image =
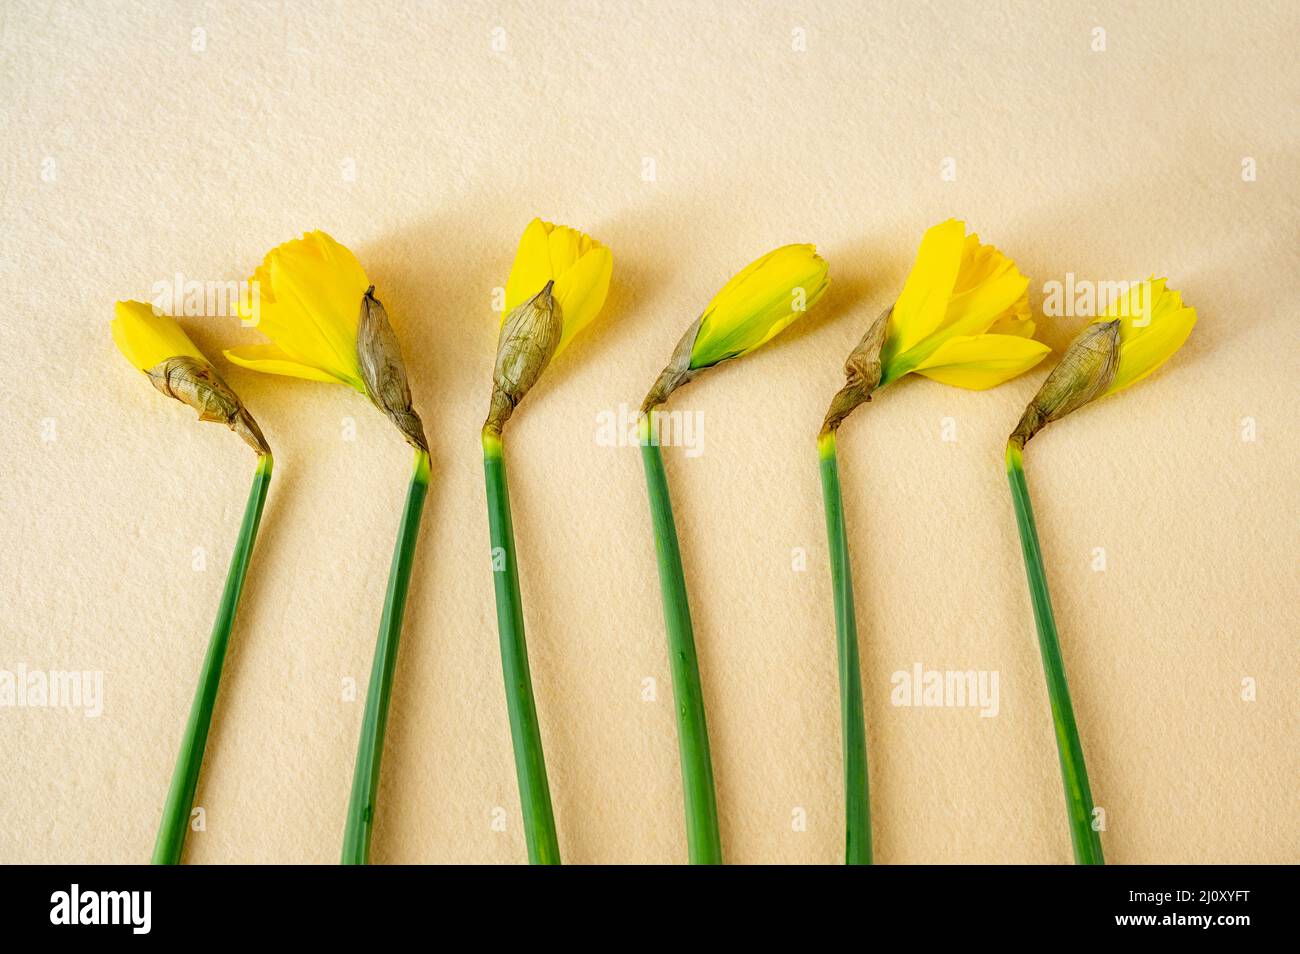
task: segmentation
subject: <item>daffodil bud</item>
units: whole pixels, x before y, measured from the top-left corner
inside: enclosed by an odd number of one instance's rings
[[[138,301],[118,301],[111,327],[112,337],[119,350],[133,366],[146,374],[157,390],[196,409],[201,420],[224,423],[262,456],[271,452],[262,432],[239,398],[227,385],[173,317],[155,312],[151,305]]]
[[[893,306],[884,311],[869,328],[859,343],[850,354],[845,364],[846,384],[833,398],[821,429],[823,435],[834,432],[848,415],[861,404],[870,401],[872,393],[879,384],[882,374],[881,353],[886,337]]]
[[[486,439],[489,434],[499,436],[502,428],[549,363],[599,314],[607,296],[612,270],[612,256],[608,249],[581,231],[534,218],[524,230],[505,287],[505,308],[499,332],[490,411],[483,430]]]
[[[642,414],[665,402],[672,391],[693,379],[699,372],[727,360],[749,353],[769,341],[815,304],[825,292],[829,283],[827,264],[810,244],[792,244],[776,249],[756,260],[730,279],[716,295],[679,341],[670,360],[643,402]]]
[[[270,449],[258,425],[237,396],[206,361],[187,355],[180,355],[169,358],[149,369],[146,373],[155,388],[165,395],[185,403],[198,411],[200,420],[224,423],[260,455],[270,454]]]
[[[564,321],[561,307],[553,294],[554,281],[548,281],[540,291],[509,313],[502,325],[499,334],[490,410],[483,432],[499,434],[515,409],[538,379],[556,352],[564,332]]]
[[[1112,320],[1089,324],[1070,344],[1060,362],[1049,375],[1025,411],[1016,429],[1010,437],[1010,442],[1022,448],[1045,425],[1061,418],[1107,392],[1115,376],[1119,362],[1120,321]]]
[[[428,446],[420,417],[413,409],[411,392],[401,355],[400,346],[383,306],[373,293],[374,289],[372,284],[366,291],[361,301],[356,348],[360,373],[368,397],[399,429],[414,448],[427,452]]]

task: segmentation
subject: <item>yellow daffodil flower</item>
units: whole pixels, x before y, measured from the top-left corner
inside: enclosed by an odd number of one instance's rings
[[[690,369],[699,370],[753,351],[770,340],[816,303],[829,286],[828,266],[811,244],[790,244],[774,250],[756,260],[730,279],[704,309],[691,351]]]
[[[115,316],[111,324],[112,337],[118,348],[131,364],[147,375],[157,390],[166,395],[189,405],[198,411],[200,420],[224,423],[260,455],[269,456],[270,451],[259,427],[236,394],[232,391],[173,317],[156,313],[151,305],[138,301],[118,301],[115,307]]]
[[[680,340],[669,362],[643,403],[642,414],[664,402],[672,391],[691,380],[701,371],[725,361],[748,353],[768,342],[814,305],[829,287],[828,265],[812,244],[791,244],[773,250],[751,263],[731,278],[707,305],[701,315]]]
[[[1028,280],[1010,259],[993,246],[981,244],[976,234],[967,235],[964,223],[950,219],[926,231],[912,269],[895,304],[881,353],[882,376],[878,386],[882,387],[913,371],[940,382],[970,389],[992,388],[1034,367],[1051,349],[1032,338],[1035,328],[1028,304]]]
[[[420,419],[415,413],[399,346],[384,309],[355,254],[323,231],[313,231],[279,246],[269,252],[250,280],[253,296],[239,304],[242,318],[256,321],[256,326],[272,343],[238,347],[224,351],[227,358],[237,365],[263,372],[348,385],[368,398],[400,428],[410,445],[425,452],[428,448]]]
[[[1027,408],[1010,441],[1019,449],[1041,428],[1096,399],[1117,392],[1146,377],[1169,359],[1186,341],[1197,319],[1195,309],[1184,305],[1178,292],[1168,288],[1166,279],[1151,279],[1133,285],[1075,338]]]
[[[534,218],[524,230],[505,288],[505,304],[500,323],[504,325],[506,318],[520,306],[541,292],[548,282],[555,282],[551,290],[562,322],[562,332],[551,358],[560,353],[598,314],[606,299],[612,273],[612,256],[608,248],[581,231]]]
[[[495,441],[506,421],[552,360],[598,315],[606,300],[612,272],[612,258],[610,250],[581,231],[534,218],[522,235],[505,288],[505,305],[499,327],[497,354],[490,410],[483,432],[485,441]]]
[[[247,321],[256,316],[256,327],[274,343],[231,348],[224,353],[235,364],[263,372],[346,384],[365,394],[356,347],[360,302],[371,282],[354,254],[326,233],[316,230],[271,250],[250,279],[255,301],[241,301],[240,316]]]
[[[256,422],[174,318],[158,313],[151,305],[138,301],[118,301],[110,333],[119,350],[134,367],[146,374],[157,390],[198,410],[200,420],[224,422],[259,454],[258,461],[205,658],[199,673],[198,687],[180,743],[174,772],[165,799],[152,857],[153,864],[179,864],[190,825],[194,794],[197,788],[229,640],[248,569],[273,468],[273,456]]]
[[[116,302],[115,315],[110,327],[113,339],[121,352],[137,369],[146,372],[172,357],[185,356],[206,362],[206,358],[173,317],[156,313],[152,306],[140,301],[129,300]]]
[[[229,349],[225,355],[237,365],[269,373],[347,385],[365,396],[398,427],[415,452],[415,463],[397,537],[367,696],[345,825],[342,858],[344,864],[368,864],[386,722],[407,592],[430,475],[429,448],[420,417],[415,411],[400,347],[385,310],[356,255],[326,233],[317,230],[272,249],[249,281],[254,298],[241,304],[241,315],[271,339],[270,343]]]
[[[1184,305],[1178,293],[1167,288],[1165,279],[1152,279],[1136,284],[1077,335],[1024,412],[1007,443],[1005,459],[1049,697],[1073,849],[1077,864],[1104,865],[1104,853],[1094,821],[1094,806],[1081,741],[1072,707],[1023,460],[1024,445],[1042,428],[1098,398],[1118,392],[1158,369],[1187,339],[1196,321],[1195,309]]]
[[[505,306],[500,323],[489,412],[481,432],[490,537],[494,564],[494,586],[507,708],[515,756],[525,841],[531,864],[559,864],[560,855],[528,660],[501,429],[556,354],[596,317],[605,303],[612,273],[611,251],[581,231],[535,218],[525,227],[505,288]]]
[[[1167,288],[1167,278],[1153,279],[1131,286],[1126,295],[1113,304],[1099,321],[1118,320],[1118,351],[1116,372],[1105,393],[1113,394],[1135,383],[1153,372],[1169,359],[1187,340],[1197,319],[1195,309],[1184,305],[1178,291]]]
[[[767,253],[734,275],[717,293],[677,343],[672,356],[644,400],[638,426],[654,535],[677,722],[686,825],[687,855],[692,864],[721,864],[722,856],[717,806],[701,681],[681,559],[658,432],[659,408],[673,391],[715,365],[750,352],[768,342],[819,301],[829,285],[828,266],[811,244],[790,244]]]
[[[1029,370],[1051,351],[1047,345],[1032,338],[1035,328],[1028,302],[1028,281],[1011,260],[993,246],[981,244],[976,234],[967,235],[964,223],[950,219],[926,231],[912,269],[896,302],[873,323],[845,362],[846,384],[833,399],[820,431],[824,454],[834,445],[826,443],[849,413],[882,388],[912,371],[946,384],[977,390],[991,388]]]

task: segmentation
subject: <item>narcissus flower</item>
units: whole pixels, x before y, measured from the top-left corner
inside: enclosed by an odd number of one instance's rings
[[[896,302],[871,326],[846,363],[847,383],[832,403],[821,433],[831,433],[853,409],[870,398],[871,393],[913,372],[947,384],[978,390],[994,387],[1031,369],[1051,351],[1047,345],[1032,338],[1035,328],[1028,302],[1028,280],[1010,259],[993,246],[982,244],[976,234],[967,235],[964,223],[950,219],[926,231],[912,269]]]
[[[227,358],[237,365],[264,372],[347,385],[366,396],[398,426],[409,443],[418,450],[428,450],[421,422],[414,409],[400,349],[386,313],[356,256],[326,233],[317,230],[273,248],[249,280],[256,299],[240,302],[241,318],[256,321],[256,326],[272,343],[237,347],[226,351]]]
[[[118,301],[115,307],[115,316],[111,324],[112,337],[122,354],[138,369],[146,374],[157,390],[198,410],[200,420],[224,423],[260,455],[268,455],[270,451],[259,427],[240,399],[228,386],[173,317],[156,313],[151,305],[138,301]]]
[[[642,403],[639,434],[653,526],[678,731],[680,768],[682,772],[688,858],[692,864],[721,864],[722,858],[719,823],[702,688],[682,563],[656,424],[658,408],[678,388],[719,363],[744,355],[765,344],[818,302],[828,287],[828,266],[811,244],[790,244],[766,253],[733,276],[717,293],[678,341],[671,358]]]
[[[845,362],[846,384],[834,395],[817,439],[829,546],[839,661],[845,802],[846,864],[870,864],[872,857],[865,722],[859,668],[859,654],[849,552],[837,456],[836,430],[847,416],[876,391],[912,372],[949,384],[976,390],[993,387],[1034,367],[1049,351],[1046,345],[1031,338],[1034,330],[1027,297],[1028,280],[1008,257],[966,232],[964,223],[950,219],[926,231],[912,269],[896,302],[874,321]]]
[[[505,288],[505,306],[501,317],[490,412],[484,427],[485,434],[497,434],[551,361],[598,315],[606,300],[612,272],[611,251],[581,231],[534,218],[524,230]]]
[[[1061,361],[1044,382],[1012,436],[1012,442],[1022,447],[1042,427],[1098,398],[1118,392],[1150,374],[1171,357],[1187,339],[1196,321],[1195,309],[1184,305],[1178,292],[1168,288],[1166,279],[1152,279],[1132,285],[1105,313],[1083,329],[1067,349]]]
[[[175,769],[166,795],[152,859],[155,864],[180,864],[231,631],[248,570],[273,467],[273,457],[258,425],[173,317],[157,313],[150,305],[137,301],[118,301],[110,330],[117,347],[133,366],[145,373],[157,390],[198,410],[200,420],[224,422],[260,455],[204,661],[199,674],[198,686],[180,743]]]
[[[608,292],[612,270],[611,252],[585,233],[534,218],[525,228],[505,288],[505,309],[500,323],[489,412],[481,433],[502,667],[528,857],[532,864],[559,864],[558,842],[529,667],[501,429],[551,361],[600,312]]]
[[[993,246],[981,244],[976,234],[967,235],[964,222],[949,220],[929,229],[923,237],[915,263],[893,308],[881,356],[883,386],[912,371],[945,383],[972,389],[987,389],[1017,376],[1037,364],[1051,349],[1032,338],[1035,326],[1030,314],[1027,292],[1028,280],[1010,259]]]
[[[501,320],[502,326],[514,310],[541,292],[549,282],[554,282],[551,291],[562,324],[562,330],[552,356],[559,354],[598,314],[606,299],[612,273],[612,256],[608,248],[581,231],[534,218],[524,229],[505,288],[505,303]]]
[[[1024,445],[1042,428],[1096,399],[1122,390],[1156,370],[1186,341],[1197,319],[1194,309],[1184,306],[1178,292],[1168,289],[1164,279],[1152,279],[1131,287],[1104,314],[1081,330],[1030,403],[1008,440],[1005,459],[1049,697],[1073,849],[1077,864],[1104,864],[1104,858],[1081,742],[1073,710],[1023,463]]]
[[[237,365],[269,373],[348,385],[365,396],[396,425],[415,452],[415,463],[398,532],[367,694],[344,833],[342,861],[347,864],[368,864],[385,730],[408,587],[430,475],[429,448],[420,417],[412,407],[412,396],[398,340],[365,272],[354,253],[320,230],[273,248],[253,274],[250,285],[256,299],[241,303],[241,317],[252,320],[272,343],[228,349],[226,356]]]
[[[829,285],[828,266],[812,244],[792,244],[775,249],[751,263],[730,279],[708,304],[700,316],[681,338],[669,363],[644,401],[642,413],[664,402],[672,391],[691,380],[701,371],[727,360],[749,353],[769,341],[820,300]]]

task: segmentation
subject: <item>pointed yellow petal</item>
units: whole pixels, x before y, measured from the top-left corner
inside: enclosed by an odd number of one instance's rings
[[[553,295],[560,306],[563,323],[562,336],[555,351],[558,355],[580,330],[592,321],[599,312],[606,299],[612,273],[612,255],[607,248],[597,245],[589,249],[576,263],[561,274],[553,288]]]
[[[505,317],[517,307],[530,299],[555,277],[551,267],[551,254],[548,236],[554,227],[538,218],[534,218],[526,227],[520,240],[515,258],[505,286],[505,305],[500,320],[504,322]]]
[[[239,366],[267,373],[289,376],[332,383],[340,383],[351,384],[327,372],[295,360],[274,344],[244,346],[225,350],[224,354],[228,360]]]
[[[1113,394],[1137,382],[1157,369],[1175,353],[1187,339],[1197,319],[1195,309],[1184,305],[1178,292],[1167,288],[1166,279],[1155,279],[1133,286],[1128,294],[1109,308],[1102,320],[1120,319],[1118,368],[1106,394]]]
[[[207,361],[173,317],[156,314],[152,306],[141,301],[118,301],[115,306],[115,316],[111,323],[112,337],[122,354],[139,370],[147,371],[171,357],[188,356]]]
[[[948,339],[914,370],[942,383],[975,390],[991,388],[1019,375],[1039,363],[1051,350],[1041,342],[1015,335],[986,334],[974,336],[965,336]]]
[[[952,219],[930,228],[924,235],[913,267],[895,304],[891,319],[890,336],[881,355],[886,360],[909,349],[937,328],[943,320],[962,262],[966,241],[964,223]]]
[[[288,352],[311,357],[311,363],[344,380],[361,380],[356,350],[357,325],[362,300],[370,282],[353,253],[319,230],[282,245],[269,254],[268,262],[276,308],[283,308],[284,321],[279,337],[272,336],[269,324],[261,329]]]

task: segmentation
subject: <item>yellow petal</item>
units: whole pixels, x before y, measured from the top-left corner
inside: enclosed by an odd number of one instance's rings
[[[827,264],[810,244],[791,244],[766,254],[733,276],[705,308],[692,350],[691,367],[697,369],[710,366],[760,347],[808,310],[824,294],[829,282]]]
[[[548,236],[548,249],[550,257],[551,276],[557,279],[576,264],[579,258],[591,248],[592,242],[588,236],[567,226],[553,226]]]
[[[599,312],[606,299],[612,273],[612,255],[608,248],[598,245],[592,247],[557,279],[552,292],[560,306],[563,323],[562,335],[554,354],[559,354],[580,330],[592,321]]]
[[[1036,329],[1036,324],[1033,319],[1026,290],[1013,306],[1004,313],[987,329],[987,333],[1013,335],[1024,337],[1032,337]]]
[[[1019,375],[1039,363],[1050,351],[1047,345],[1029,338],[1014,335],[985,334],[948,339],[914,370],[942,383],[975,390],[991,388]]]
[[[147,371],[171,357],[188,356],[207,361],[204,356],[173,317],[156,313],[151,305],[134,300],[116,302],[115,316],[111,323],[112,337],[122,354],[139,370]]]
[[[262,344],[245,346],[224,350],[224,354],[228,360],[237,365],[262,372],[333,383],[345,383],[350,384],[321,369],[294,360],[275,344]]]
[[[885,361],[908,350],[936,329],[943,320],[962,264],[966,243],[964,223],[950,219],[931,228],[924,235],[913,267],[895,304],[890,322],[890,335],[881,354]]]
[[[520,240],[515,258],[505,286],[505,304],[500,321],[521,304],[530,299],[555,277],[551,265],[551,253],[548,236],[555,226],[535,217],[526,227]]]
[[[258,327],[288,353],[300,356],[309,363],[326,370],[341,380],[360,382],[360,373],[356,351],[357,324],[362,298],[370,284],[360,264],[352,253],[325,233],[317,231],[277,247],[267,258],[274,302]]]
[[[1100,320],[1120,319],[1118,368],[1106,393],[1111,394],[1130,386],[1156,370],[1176,352],[1187,339],[1197,319],[1195,309],[1184,305],[1178,292],[1167,288],[1166,279],[1153,279],[1131,287],[1128,294],[1111,306]]]
[[[1027,304],[1028,278],[1019,272],[1014,262],[993,246],[980,244],[977,236],[973,234],[968,238],[961,268],[940,326],[942,330],[955,335],[982,334],[1001,316],[1013,308],[1023,298]]]

